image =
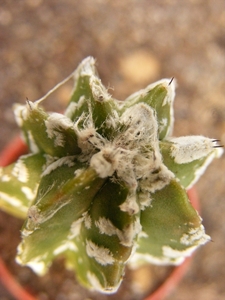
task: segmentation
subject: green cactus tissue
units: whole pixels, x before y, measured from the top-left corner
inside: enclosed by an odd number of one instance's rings
[[[223,151],[217,140],[201,136],[173,137],[173,102],[175,94],[175,80],[163,79],[133,94],[124,101],[114,100],[100,81],[95,68],[95,61],[91,56],[82,61],[72,76],[75,82],[70,100],[64,114],[58,113],[47,113],[41,106],[44,98],[34,102],[29,101],[24,105],[17,104],[14,108],[16,120],[23,133],[23,137],[28,146],[30,153],[22,156],[13,164],[0,169],[0,206],[5,211],[25,219],[22,231],[22,240],[18,248],[17,263],[30,266],[37,274],[44,275],[55,257],[63,254],[67,266],[74,270],[79,281],[86,287],[107,293],[115,292],[121,283],[127,263],[135,266],[142,263],[179,264],[199,246],[204,244],[211,238],[205,233],[201,218],[189,202],[186,190],[192,186],[214,158],[220,156]]]

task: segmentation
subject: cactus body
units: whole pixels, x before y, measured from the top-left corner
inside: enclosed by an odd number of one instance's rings
[[[94,58],[88,57],[79,66],[73,75],[75,83],[71,98],[64,114],[46,112],[40,106],[40,101],[29,102],[25,105],[14,105],[15,116],[31,153],[20,158],[15,164],[1,169],[0,194],[0,203],[2,208],[10,213],[26,219],[22,229],[22,241],[18,248],[17,262],[29,266],[40,275],[45,273],[54,258],[60,255],[65,255],[66,265],[75,270],[77,277],[84,286],[103,292],[111,293],[117,290],[122,280],[126,263],[137,265],[148,262],[160,264],[179,264],[199,246],[211,239],[206,235],[200,218],[189,202],[186,191],[199,177],[214,157],[219,157],[222,151],[214,140],[200,136],[175,138],[171,137],[173,125],[173,102],[175,94],[175,81],[163,79],[132,95],[124,102],[113,99],[101,82],[96,73]]]

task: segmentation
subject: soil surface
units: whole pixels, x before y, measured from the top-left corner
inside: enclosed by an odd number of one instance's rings
[[[225,0],[193,0],[189,1],[169,0],[150,1],[146,0],[94,0],[90,1],[66,0],[33,0],[15,1],[1,1],[0,18],[0,149],[19,132],[15,123],[12,111],[12,104],[16,102],[23,103],[28,99],[32,101],[41,97],[51,88],[74,70],[80,61],[88,55],[94,56],[97,60],[99,73],[105,85],[111,87],[110,91],[117,99],[123,99],[133,92],[163,77],[175,77],[178,83],[175,105],[175,136],[200,134],[221,140],[221,145],[225,143]],[[215,160],[204,175],[196,185],[200,197],[203,222],[213,241],[198,250],[194,257],[190,270],[179,286],[167,299],[172,300],[189,300],[193,299],[220,300],[225,299],[225,224],[224,220],[225,210],[225,155],[219,160]],[[12,272],[21,284],[27,287],[42,300],[104,300],[113,299],[132,300],[143,299],[143,295],[151,288],[151,283],[160,267],[144,268],[136,272],[128,272],[118,294],[109,296],[87,291],[79,286],[71,272],[65,270],[62,258],[55,261],[48,274],[41,278],[33,274],[31,270],[18,266],[14,261],[17,245],[20,239],[20,229],[22,221],[0,212],[0,253]],[[52,110],[63,111],[70,92],[70,85],[66,85],[55,94],[51,101],[46,101],[46,106]],[[0,300],[9,300],[13,299],[0,283]],[[160,272],[170,272],[161,268]]]

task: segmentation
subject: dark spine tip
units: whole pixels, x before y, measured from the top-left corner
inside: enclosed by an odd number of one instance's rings
[[[32,107],[30,103],[31,101],[27,98],[26,97],[26,102],[29,107],[29,108],[32,112]]]
[[[168,85],[171,85],[174,79],[174,77],[172,77]]]

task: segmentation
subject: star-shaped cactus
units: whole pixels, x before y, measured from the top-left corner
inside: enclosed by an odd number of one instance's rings
[[[132,95],[123,102],[113,99],[101,82],[96,72],[94,58],[88,57],[79,66],[73,74],[75,83],[71,98],[64,114],[56,113],[47,113],[41,106],[41,101],[32,102],[28,101],[26,105],[15,105],[15,115],[29,149],[30,153],[19,158],[17,162],[0,170],[1,177],[0,186],[0,205],[5,211],[26,219],[22,229],[22,241],[18,247],[17,262],[29,266],[40,275],[45,273],[55,257],[63,254],[67,266],[75,270],[77,277],[86,287],[109,293],[117,291],[122,279],[126,263],[137,264],[145,262],[164,264],[178,264],[195,249],[210,239],[205,233],[200,217],[189,201],[185,190],[193,185],[214,157],[220,157],[222,150],[215,140],[199,136],[172,138],[173,116],[173,102],[175,94],[175,80],[163,79]]]

